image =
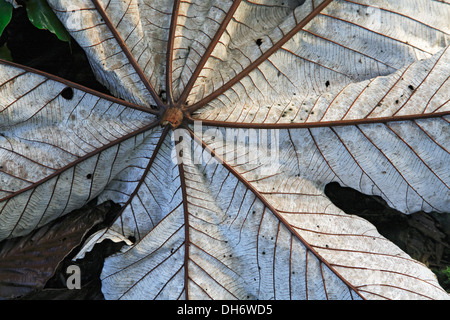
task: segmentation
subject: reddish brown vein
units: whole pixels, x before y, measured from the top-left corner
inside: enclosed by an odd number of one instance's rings
[[[183,226],[183,224],[162,242],[159,246],[152,251],[136,260],[132,262],[128,265],[121,269],[107,275],[102,278],[102,280],[106,279],[126,270],[124,269],[130,268],[144,260],[150,256],[153,255],[161,249],[162,249],[167,242],[179,232]],[[163,262],[171,257],[177,251],[183,246],[182,242],[178,247],[171,252],[171,254],[162,261],[156,265],[153,269],[148,272],[136,282],[133,286],[137,284],[140,281],[153,270],[160,266]],[[150,232],[156,229],[156,227],[162,225],[167,217],[171,215],[168,213]],[[143,240],[141,239],[132,245],[136,246]],[[125,256],[126,252],[118,253]],[[175,209],[179,207],[177,206]]]
[[[169,127],[167,126],[166,126],[159,139],[156,145],[152,155],[147,166],[146,167],[136,187],[129,197],[128,201],[124,204],[121,210],[117,213],[116,218],[116,219],[120,216],[121,216],[123,212],[132,201],[136,195],[137,195],[140,188],[145,181],[145,179],[153,165],[157,155],[169,131]],[[156,203],[156,198],[155,201]]]
[[[382,123],[417,120],[431,118],[439,118],[450,115],[450,111],[442,111],[444,112],[439,112],[423,114],[404,115],[392,117],[378,117],[358,119],[327,121],[322,121],[303,123],[259,123],[237,122],[229,122],[213,120],[205,120],[192,118],[191,116],[186,116],[188,122],[192,124],[197,120],[206,126],[227,127],[238,128],[271,129],[283,129],[306,128],[348,126],[377,123]]]
[[[396,169],[397,172],[410,189],[414,191],[422,200],[423,202],[427,203],[430,207],[434,209],[434,207],[430,202],[426,201],[422,195],[415,189],[401,172],[397,169],[395,165],[391,159],[382,149],[382,148],[375,143],[359,126],[355,126],[362,134],[378,151],[389,163],[392,167]]]
[[[179,12],[180,4],[180,0],[175,0],[174,2],[172,15],[171,18],[171,25],[169,31],[169,39],[167,44],[166,65],[166,89],[167,101],[169,106],[173,105],[173,86],[172,84],[173,60],[174,42],[177,23]]]
[[[418,47],[409,43],[405,39],[405,41],[398,39],[382,33],[381,32],[377,32],[367,27],[360,25],[355,22],[350,21],[327,14],[322,13],[321,15],[328,18],[335,19],[342,22],[353,25],[357,27],[376,34],[381,36],[392,40],[406,45],[410,47],[428,54],[432,55],[432,53]]]
[[[447,187],[447,190],[449,187],[446,182],[442,180],[442,179],[426,162],[412,146],[408,143],[405,140],[402,136],[387,124],[386,125],[386,126],[390,131],[394,133],[397,138],[410,149],[423,165],[427,167],[427,168],[441,183]]]
[[[366,267],[352,266],[336,264],[332,265],[339,268],[344,268],[358,270],[362,270],[379,271],[385,273],[395,274],[398,275],[416,280],[422,282],[427,285],[429,285],[437,289],[444,291],[442,288],[419,277],[406,273],[391,270],[383,269],[378,269]]]
[[[184,169],[182,162],[180,160],[180,164],[178,165],[179,171],[179,175],[182,192],[183,203],[184,219],[185,236],[184,269],[184,285],[185,297],[187,301],[189,298],[189,266],[188,268],[190,256],[189,254],[190,238],[189,227],[190,229],[189,220],[189,215],[187,193],[186,181]]]
[[[344,0],[347,2],[356,5],[360,6],[376,8],[378,10],[382,10],[389,13],[394,14],[413,21],[419,24],[421,24],[429,28],[444,34],[448,36],[448,33],[444,31],[425,23],[425,22],[419,20],[412,17],[396,11],[390,10],[376,6],[373,6],[365,4],[358,3],[350,0]]]
[[[116,145],[121,143],[128,139],[147,131],[157,126],[160,122],[156,121],[124,136],[100,147],[93,151],[88,153],[65,166],[60,168],[51,174],[40,180],[16,192],[1,199],[0,200],[2,202],[23,193],[35,188],[44,183],[61,174],[65,171],[69,169],[74,167],[80,163],[91,157],[101,153],[105,150]]]
[[[153,268],[148,270],[139,280],[134,283],[118,298],[119,300],[123,297],[129,292],[140,282],[144,279],[151,273],[157,269],[157,268],[165,263],[181,248],[182,244],[176,248],[171,254],[166,257],[161,261]],[[130,266],[134,265],[148,257],[151,254],[149,254],[126,267],[132,267]],[[163,246],[173,235],[167,239],[157,250],[158,250],[163,247]],[[176,234],[180,228],[173,234]],[[174,273],[177,274],[181,268],[179,270]],[[121,270],[117,272],[120,272],[124,270],[124,269]],[[172,279],[174,275],[170,278]],[[106,276],[105,278],[102,279],[106,279]]]
[[[279,49],[297,33],[302,29],[315,17],[326,7],[333,1],[331,0],[325,0],[300,22],[284,36],[275,44],[260,56],[256,60],[251,63],[243,70],[233,78],[226,83],[220,88],[216,90],[201,100],[190,107],[187,108],[187,111],[191,113],[201,108],[211,101],[219,96],[229,89],[235,84],[237,83],[255,69],[268,58]]]
[[[401,111],[403,107],[408,104],[408,103],[411,99],[418,91],[422,86],[434,70],[439,63],[441,59],[447,51],[448,47],[442,52],[442,53],[439,57],[435,62],[427,74],[422,80],[418,86],[416,87],[412,93],[403,104],[393,115],[394,116]],[[445,82],[446,81],[442,82],[445,83]]]

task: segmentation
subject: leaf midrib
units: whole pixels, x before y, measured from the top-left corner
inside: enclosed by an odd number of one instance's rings
[[[0,199],[0,202],[7,201],[12,198],[18,195],[26,192],[33,189],[54,178],[60,175],[65,171],[94,156],[101,153],[107,149],[121,143],[142,133],[144,133],[158,126],[160,121],[156,121],[147,125],[117,139],[80,157],[67,165],[56,170],[51,174],[40,180],[20,190],[8,195],[5,197]]]

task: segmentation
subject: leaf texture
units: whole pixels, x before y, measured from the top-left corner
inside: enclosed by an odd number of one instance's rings
[[[41,72],[1,61],[0,68],[0,181],[0,225],[2,238],[23,234],[98,197],[101,202],[111,200],[123,206],[109,232],[137,240],[106,260],[102,274],[103,294],[114,299],[449,299],[431,271],[380,235],[374,226],[363,219],[340,211],[324,194],[326,184],[336,182],[364,193],[381,196],[391,207],[408,214],[419,210],[449,212],[449,59],[450,7],[446,2],[425,0],[408,1],[274,1],[155,1],[49,0],[49,4],[87,54],[98,78],[117,98],[104,95]],[[174,118],[180,116],[180,128],[175,130]]]
[[[67,219],[59,219],[40,228],[23,237],[19,237],[1,242],[0,247],[0,298],[5,299],[16,298],[37,290],[42,289],[50,278],[54,275],[59,263],[76,247],[81,244],[84,236],[87,232],[97,224],[103,221],[107,212],[110,208],[107,204],[98,207],[88,206],[71,214]]]

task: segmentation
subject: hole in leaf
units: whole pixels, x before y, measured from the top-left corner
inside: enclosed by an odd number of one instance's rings
[[[262,39],[258,38],[260,39],[258,39],[255,41],[258,46],[261,46],[262,44]]]
[[[74,92],[72,88],[68,87],[67,87],[61,91],[61,95],[64,99],[69,100],[71,100],[73,98],[74,94]]]
[[[325,82],[326,87],[329,87],[330,86],[330,82],[328,81]]]
[[[86,177],[89,181],[90,180],[92,179],[92,174],[87,174]]]
[[[414,86],[410,85],[409,84],[408,88],[413,91],[415,90]]]

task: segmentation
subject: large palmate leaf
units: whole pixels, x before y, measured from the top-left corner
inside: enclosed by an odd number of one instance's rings
[[[108,232],[137,240],[119,253],[106,259],[102,275],[102,289],[106,298],[117,299],[386,299],[449,298],[431,271],[379,234],[375,227],[362,218],[344,213],[325,196],[324,189],[331,181],[384,199],[390,206],[406,214],[421,210],[449,212],[449,134],[450,6],[442,1],[333,1],[295,0],[227,1],[130,0],[126,1],[48,0],[51,7],[88,56],[97,77],[116,97],[105,95],[36,70],[2,61],[0,65],[0,239],[23,235],[97,198],[122,204],[122,210]]]

